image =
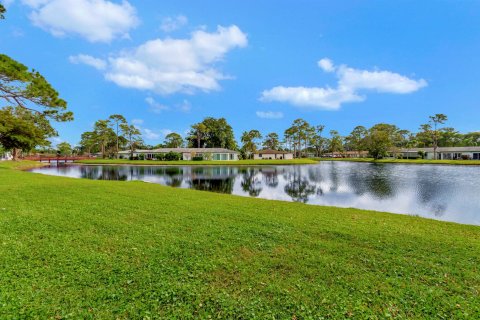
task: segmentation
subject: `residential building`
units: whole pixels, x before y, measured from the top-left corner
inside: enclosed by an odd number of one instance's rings
[[[436,151],[436,159],[441,160],[480,160],[480,147],[476,146],[471,147],[438,147]],[[434,159],[434,148],[410,148],[408,149],[401,149],[396,151],[395,154],[403,157],[404,158],[421,158],[421,154],[423,154],[425,159]],[[392,157],[395,152],[391,152]]]
[[[132,153],[134,157],[138,157],[142,155],[145,158],[143,159],[152,160],[156,159],[156,155],[161,154],[166,154],[172,152],[181,154],[183,160],[193,160],[194,157],[203,157],[204,160],[215,160],[230,161],[234,161],[238,160],[238,153],[239,152],[222,148],[158,148],[160,149],[146,150],[136,150]],[[124,158],[128,158],[131,153],[129,150],[119,151],[119,155]]]
[[[254,153],[254,158],[255,160],[268,159],[284,159],[286,160],[293,159],[293,153],[286,151],[273,150],[269,149],[264,149],[266,150],[261,150]]]
[[[0,152],[0,161],[11,160],[13,159],[13,157],[11,153],[12,152]]]

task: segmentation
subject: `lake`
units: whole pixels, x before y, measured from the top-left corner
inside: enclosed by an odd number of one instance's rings
[[[143,166],[101,166],[63,165],[37,168],[30,171],[51,175],[100,180],[119,180],[124,181],[137,180],[169,186],[268,199],[303,202],[308,204],[347,207],[416,215],[441,220],[480,225],[480,167],[472,166],[379,164],[331,161],[312,165],[264,166]]]

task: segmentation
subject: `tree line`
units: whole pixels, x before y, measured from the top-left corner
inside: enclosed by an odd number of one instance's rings
[[[328,130],[329,136],[325,136],[325,124],[311,124],[300,118],[295,120],[282,134],[271,132],[264,135],[257,128],[241,133],[240,146],[236,141],[232,127],[225,118],[208,117],[198,123],[193,124],[185,138],[174,132],[167,134],[163,143],[153,146],[145,144],[139,128],[133,124],[129,124],[124,116],[118,114],[96,121],[92,130],[82,133],[79,145],[74,147],[64,141],[52,149],[50,139],[59,135],[50,122],[65,122],[74,120],[72,112],[67,110],[67,103],[39,72],[28,67],[4,54],[0,54],[0,100],[7,103],[0,108],[0,152],[11,151],[15,159],[23,152],[37,151],[47,153],[70,154],[74,153],[83,154],[99,153],[104,157],[119,157],[119,150],[129,150],[131,157],[135,149],[172,148],[184,147],[205,148],[223,148],[240,151],[242,158],[251,158],[258,149],[268,149],[290,151],[296,157],[321,156],[327,153],[354,151],[367,151],[373,158],[380,158],[401,148],[433,147],[435,154],[438,147],[473,146],[480,146],[480,131],[463,134],[452,127],[444,126],[448,119],[445,114],[436,114],[429,117],[428,121],[420,126],[418,132],[412,132],[399,128],[394,124],[380,123],[368,128],[361,126],[355,127],[349,135],[341,136],[337,130]],[[0,19],[4,19],[5,9],[0,3]]]

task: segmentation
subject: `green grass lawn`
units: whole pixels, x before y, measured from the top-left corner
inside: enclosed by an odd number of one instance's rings
[[[433,164],[454,165],[480,165],[480,160],[438,160],[416,159],[382,159],[376,160],[372,158],[315,158],[315,160],[322,161],[345,161],[360,162],[383,163],[391,163],[414,164]]]
[[[402,215],[247,198],[191,190],[177,189],[147,183],[82,180],[48,176],[15,170],[18,164],[0,162],[0,319],[17,318],[60,319],[194,318],[281,319],[361,318],[480,319],[480,227],[443,222]]]
[[[77,163],[88,164],[104,164],[113,165],[117,164],[122,165],[233,165],[237,166],[248,165],[287,165],[310,164],[317,164],[318,160],[308,159],[278,160],[249,160],[227,161],[167,161],[145,160],[135,160],[113,159],[92,159],[90,160],[82,160],[76,161]]]

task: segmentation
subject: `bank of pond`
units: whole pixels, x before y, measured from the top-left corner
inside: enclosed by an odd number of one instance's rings
[[[45,174],[97,180],[141,181],[175,187],[275,200],[301,202],[316,205],[347,207],[414,215],[441,220],[480,225],[480,196],[480,171],[477,167],[427,165],[417,166],[374,163],[340,162],[332,161],[309,165],[224,166],[138,166],[80,165],[52,166],[33,169],[32,171]]]

